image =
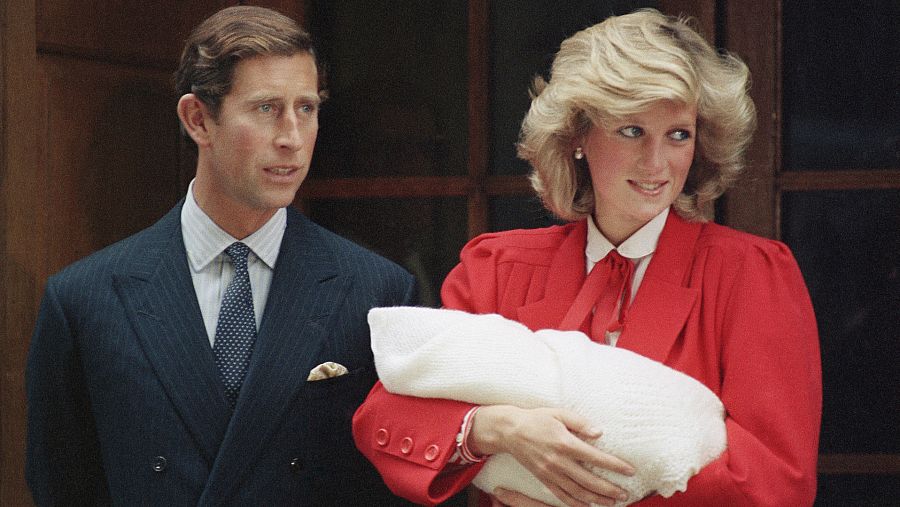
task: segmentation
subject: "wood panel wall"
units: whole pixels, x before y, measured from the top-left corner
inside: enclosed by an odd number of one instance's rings
[[[41,183],[47,180],[40,170],[36,151],[37,137],[34,129],[35,113],[37,106],[35,81],[34,4],[30,2],[2,2],[0,6],[0,64],[3,73],[0,79],[0,150],[0,198],[3,204],[0,219],[0,233],[3,243],[3,259],[0,263],[0,279],[2,283],[2,301],[0,305],[0,363],[3,372],[0,378],[0,473],[0,505],[27,505],[30,500],[24,488],[24,442],[25,436],[24,367],[27,348],[27,339],[34,317],[42,283],[39,279],[41,254],[45,251],[43,243],[34,233],[41,225],[42,215],[35,212],[43,201],[40,197]]]

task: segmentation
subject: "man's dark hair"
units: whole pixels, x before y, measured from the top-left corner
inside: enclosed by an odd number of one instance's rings
[[[291,56],[300,52],[306,52],[312,56],[317,65],[319,94],[325,99],[324,73],[318,61],[311,37],[292,19],[273,10],[255,6],[237,6],[223,9],[212,15],[195,28],[189,37],[181,56],[179,66],[175,74],[175,90],[178,97],[192,92],[208,107],[214,119],[218,118],[222,99],[231,90],[235,66],[242,60],[258,56]]]

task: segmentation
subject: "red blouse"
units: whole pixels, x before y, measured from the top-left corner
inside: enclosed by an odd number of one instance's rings
[[[640,353],[696,378],[719,396],[725,407],[729,449],[689,481],[687,491],[668,498],[653,496],[634,505],[737,506],[811,506],[816,492],[816,465],[821,406],[821,373],[817,329],[808,293],[796,262],[786,245],[709,223],[689,223],[671,212],[655,253],[631,307],[618,346]],[[586,222],[582,221],[561,226],[486,234],[472,240],[461,252],[461,262],[448,276],[441,291],[444,306],[476,313],[496,313],[521,322],[533,330],[558,327],[585,277]],[[414,398],[390,394],[378,382],[354,417],[353,430],[357,446],[376,466],[393,492],[421,504],[439,504],[466,486],[480,469],[479,464],[464,467],[448,464],[461,420],[472,405],[455,401]]]

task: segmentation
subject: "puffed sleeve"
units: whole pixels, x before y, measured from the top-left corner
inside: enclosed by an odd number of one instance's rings
[[[817,328],[808,292],[796,262],[786,246],[776,241],[760,240],[751,243],[740,256],[720,255],[716,262],[718,287],[703,294],[704,320],[715,317],[719,358],[720,396],[726,410],[727,451],[689,481],[687,491],[668,498],[651,497],[635,505],[734,506],[812,506],[816,488],[816,466],[821,407],[821,369]],[[710,257],[722,254],[712,249]]]
[[[353,417],[353,434],[357,447],[377,468],[385,482],[394,494],[423,505],[434,505],[446,500],[466,487],[481,468],[480,464],[462,466],[448,463],[456,450],[456,438],[465,414],[475,405],[451,400],[419,398],[397,395],[387,392],[379,380]],[[463,262],[454,269],[444,282],[442,296],[445,307],[469,311],[474,311],[470,298],[472,292],[465,260],[469,255],[465,248],[461,255]]]

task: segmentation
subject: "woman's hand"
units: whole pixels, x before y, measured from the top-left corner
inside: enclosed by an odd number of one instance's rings
[[[599,467],[625,475],[634,475],[633,467],[618,458],[603,452],[584,441],[599,438],[601,433],[592,429],[588,420],[568,410],[547,408],[525,409],[507,405],[482,406],[475,414],[467,444],[474,453],[483,455],[502,453],[508,453],[533,474],[558,498],[567,505],[575,507],[586,507],[591,503],[611,506],[618,500],[626,500],[626,492],[612,483],[591,473],[587,466]]]

